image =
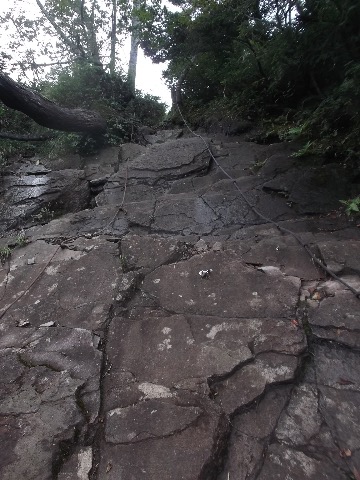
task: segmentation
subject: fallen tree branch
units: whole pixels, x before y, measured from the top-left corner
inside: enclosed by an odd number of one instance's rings
[[[37,93],[22,85],[18,84],[5,74],[0,72],[0,100],[7,106],[12,109],[17,110],[25,114],[31,118],[37,123],[48,128],[58,130],[70,132],[95,133],[103,133],[106,129],[106,123],[99,113],[92,111],[81,109],[72,109],[61,107]]]

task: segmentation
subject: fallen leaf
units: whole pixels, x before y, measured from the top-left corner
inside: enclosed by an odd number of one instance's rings
[[[314,293],[312,297],[313,300],[320,300],[321,298],[321,296],[320,291],[319,293],[318,291]]]
[[[112,468],[112,464],[110,463],[108,463],[106,469],[106,473],[109,473]]]
[[[292,319],[291,322],[292,325],[297,328],[299,327],[299,323],[296,319]]]
[[[340,456],[343,458],[351,457],[352,455],[352,453],[350,449],[341,449],[340,452]]]

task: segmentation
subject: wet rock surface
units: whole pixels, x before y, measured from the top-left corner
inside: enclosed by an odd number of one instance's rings
[[[170,131],[143,133],[148,147],[131,144],[106,150],[91,158],[58,159],[53,163],[38,158],[13,168],[2,178],[0,205],[2,217],[0,285],[0,479],[8,480],[140,480],[249,480],[288,479],[331,480],[360,478],[360,436],[358,432],[360,395],[360,300],[344,285],[329,276],[316,265],[299,241],[356,291],[360,291],[360,238],[358,226],[332,210],[359,187],[351,174],[340,181],[337,166],[302,164],[291,155],[295,147],[290,144],[258,145],[235,138],[208,138],[217,162],[237,181],[238,189],[215,164],[201,139]],[[56,218],[46,218],[42,213],[58,206]],[[280,231],[269,219],[298,236]],[[262,212],[260,218],[251,206]]]
[[[27,162],[19,167],[14,173],[10,171],[0,178],[0,234],[11,228],[27,226],[33,223],[46,223],[53,218],[67,212],[74,212],[83,210],[89,205],[90,197],[90,188],[84,177],[84,172],[81,170],[67,169],[59,171],[52,171],[41,165],[35,165]]]

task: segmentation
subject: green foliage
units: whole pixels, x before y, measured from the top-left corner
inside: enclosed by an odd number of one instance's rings
[[[11,255],[11,249],[7,246],[3,246],[5,247],[0,247],[0,260],[1,264],[4,264],[6,261]]]
[[[68,153],[78,153],[82,155],[88,155],[96,153],[100,148],[106,145],[114,145],[133,140],[138,125],[143,124],[150,126],[155,126],[162,122],[165,116],[166,106],[159,102],[159,98],[148,95],[144,95],[138,90],[134,96],[130,91],[126,79],[119,74],[108,74],[98,67],[83,61],[80,61],[60,71],[56,81],[41,83],[38,88],[42,95],[60,105],[69,108],[84,108],[98,111],[107,121],[107,131],[105,135],[89,135],[61,132],[56,132],[52,139],[38,144],[0,140],[0,164],[5,164],[8,158],[26,150],[29,154],[38,152],[49,157],[53,157]],[[40,133],[46,130],[36,125],[33,121],[23,114],[7,108],[0,104],[0,119],[3,130],[9,131],[13,133],[34,134]]]
[[[126,111],[130,114],[131,112],[136,119],[140,124],[151,126],[157,126],[164,120],[166,112],[166,104],[162,103],[158,97],[153,96],[149,94],[143,94],[139,91],[137,91],[136,96],[128,105]]]
[[[9,132],[27,135],[32,132],[36,133],[41,131],[41,127],[34,127],[33,121],[23,114],[7,107],[4,104],[0,103],[0,128],[2,132]],[[24,142],[4,139],[0,139],[0,172],[7,165],[9,158],[25,152],[29,154],[34,151],[34,145],[30,143],[24,146]]]
[[[16,235],[15,241],[15,245],[21,248],[22,247],[26,245],[27,245],[28,241],[24,230],[21,230],[17,236]]]
[[[340,200],[340,201],[344,206],[345,204],[345,211],[348,216],[354,215],[358,215],[360,212],[360,196],[357,197],[352,199],[346,200]]]
[[[37,223],[45,224],[53,220],[55,213],[46,206],[43,206],[37,214],[33,215],[32,216],[33,221]]]
[[[60,104],[65,107],[72,108],[77,108],[79,107],[91,109],[95,108],[98,101],[101,101],[102,95],[100,85],[100,81],[102,77],[102,70],[98,67],[92,65],[86,62],[76,62],[72,65],[62,70],[54,82],[48,83],[44,83],[41,87],[41,94],[53,101]]]
[[[360,50],[360,3],[356,0],[299,0],[295,2],[288,0],[269,1],[237,0],[208,1],[194,0],[185,1],[173,0],[172,3],[182,7],[181,12],[157,11],[154,20],[143,34],[142,44],[148,54],[157,61],[169,61],[166,76],[169,86],[175,86],[181,77],[182,109],[188,119],[195,124],[210,115],[220,106],[220,119],[225,109],[229,114],[266,120],[279,118],[273,134],[281,138],[303,137],[306,145],[303,154],[316,152],[337,158],[359,158],[358,140],[359,136]]]
[[[293,157],[298,158],[304,157],[315,154],[319,153],[316,149],[313,143],[314,142],[308,141],[306,144],[297,151],[292,154]]]

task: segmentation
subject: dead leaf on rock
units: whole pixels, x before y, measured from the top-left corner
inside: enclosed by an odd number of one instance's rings
[[[299,326],[299,322],[295,319],[292,319],[291,322],[292,325],[296,328],[300,327]]]
[[[109,462],[106,467],[106,473],[109,473],[110,472],[112,468],[112,464]]]
[[[343,458],[347,458],[352,456],[352,453],[350,449],[341,449],[340,452],[340,456]]]
[[[312,299],[315,300],[319,300],[321,299],[321,295],[320,292],[316,291],[312,296]]]

